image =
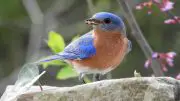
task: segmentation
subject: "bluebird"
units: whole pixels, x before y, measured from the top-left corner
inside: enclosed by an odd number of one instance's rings
[[[45,59],[38,61],[38,63],[43,62],[47,62],[53,60],[63,60],[71,64],[80,75],[78,78],[84,82],[84,78],[83,80],[85,74],[97,74],[95,79],[99,80],[99,76],[107,73],[116,68],[122,61],[126,54],[130,52],[132,47],[131,42],[127,37],[126,32],[126,28],[124,23],[120,17],[112,13],[106,12],[100,12],[95,14],[90,18],[86,20],[85,19],[85,23],[93,27],[93,29],[89,32],[85,34],[78,39],[72,42],[68,45],[65,47],[64,51],[61,52],[57,54],[51,56]]]

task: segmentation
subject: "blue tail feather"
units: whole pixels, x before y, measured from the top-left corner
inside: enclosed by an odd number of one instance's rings
[[[35,63],[35,64],[39,64],[44,62],[48,62],[54,60],[63,60],[63,57],[59,55],[54,55],[47,57],[43,59],[41,59],[36,62]]]

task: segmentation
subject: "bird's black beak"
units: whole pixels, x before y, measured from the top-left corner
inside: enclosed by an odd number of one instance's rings
[[[99,20],[92,18],[85,20],[85,23],[89,25],[95,25],[102,24],[104,22]]]

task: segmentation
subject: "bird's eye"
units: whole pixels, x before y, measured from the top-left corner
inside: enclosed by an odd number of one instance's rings
[[[105,18],[104,21],[104,23],[108,24],[111,23],[111,19],[109,18]]]

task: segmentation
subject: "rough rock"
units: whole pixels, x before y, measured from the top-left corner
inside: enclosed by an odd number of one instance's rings
[[[133,78],[115,79],[109,80],[105,80],[97,82],[71,87],[56,87],[44,86],[44,91],[41,92],[37,86],[33,86],[29,91],[24,94],[18,96],[16,100],[19,101],[180,101],[180,81],[174,79],[169,77],[135,77]]]

